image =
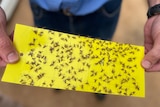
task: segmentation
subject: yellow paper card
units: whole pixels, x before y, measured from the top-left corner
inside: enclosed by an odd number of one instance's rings
[[[14,37],[14,44],[18,51],[20,55],[20,61],[14,64],[8,64],[1,81],[19,84],[35,86],[51,88],[55,88],[67,90],[74,90],[78,91],[98,93],[119,95],[128,96],[144,97],[145,94],[144,70],[141,66],[141,61],[144,56],[144,47],[127,44],[123,44],[109,41],[102,40],[86,37],[64,33],[45,29],[38,28],[17,24],[16,27]]]

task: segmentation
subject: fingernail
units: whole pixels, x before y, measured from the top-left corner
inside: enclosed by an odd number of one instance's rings
[[[17,54],[13,52],[9,54],[8,57],[8,61],[11,63],[16,62],[19,58]]]
[[[145,60],[145,61],[142,62],[142,66],[147,69],[151,67],[151,63],[150,62]]]

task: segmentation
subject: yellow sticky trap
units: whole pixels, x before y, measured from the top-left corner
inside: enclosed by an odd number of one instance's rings
[[[8,64],[5,71],[3,76],[2,81],[14,83],[19,84],[35,86],[51,88],[55,88],[67,90],[72,90],[88,92],[119,95],[130,96],[144,97],[145,93],[144,78],[144,69],[142,68],[140,63],[144,55],[144,47],[127,44],[123,44],[102,40],[80,36],[65,33],[27,26],[18,24],[16,27],[14,37],[14,44],[16,47],[20,54],[20,62],[13,64]]]

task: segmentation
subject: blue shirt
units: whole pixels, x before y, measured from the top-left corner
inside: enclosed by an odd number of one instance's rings
[[[44,9],[50,11],[58,11],[64,9],[70,10],[69,11],[69,12],[75,15],[85,15],[93,12],[100,8],[102,5],[111,0],[31,0],[31,3],[34,3],[38,5]]]

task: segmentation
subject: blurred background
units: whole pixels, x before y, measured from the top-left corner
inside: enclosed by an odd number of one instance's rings
[[[159,99],[160,97],[160,73],[158,72],[153,72],[151,73],[147,72],[145,73],[146,79],[146,97],[144,98],[126,97],[121,96],[107,95],[106,99],[103,101],[99,101],[95,98],[94,94],[88,93],[79,92],[71,91],[58,91],[58,92],[52,89],[41,88],[35,87],[24,86],[13,84],[8,83],[0,82],[0,93],[1,93],[8,96],[7,98],[9,98],[23,105],[23,107],[159,107],[160,103]],[[146,0],[123,0],[123,1],[120,18],[119,21],[118,26],[114,35],[113,40],[114,41],[125,43],[129,43],[137,45],[143,45],[143,27],[147,19],[146,14],[148,8],[147,5]],[[18,23],[29,25],[33,26],[32,14],[29,5],[28,0],[19,0],[18,4],[15,4],[15,8],[11,9],[13,13],[12,15],[8,16],[7,30],[8,34],[12,33],[14,29],[15,24]],[[6,102],[6,106],[1,106],[4,107],[14,107],[12,106],[7,106],[11,102]],[[3,74],[4,69],[1,69],[0,76],[4,75]]]

